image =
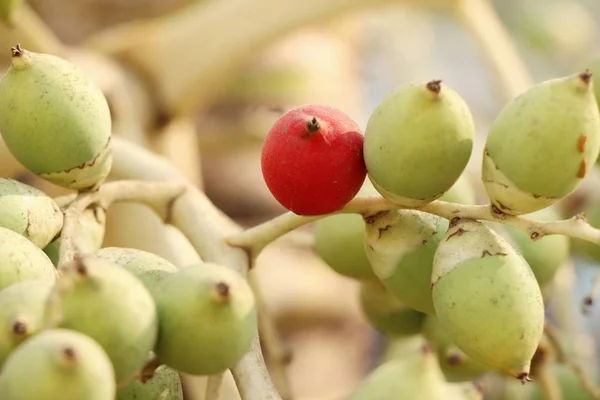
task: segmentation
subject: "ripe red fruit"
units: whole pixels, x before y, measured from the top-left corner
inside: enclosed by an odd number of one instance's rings
[[[300,215],[324,215],[339,210],[357,194],[365,180],[367,172],[363,156],[363,136],[356,122],[340,110],[322,105],[307,105],[290,110],[279,118],[268,133],[263,146],[261,163],[263,176],[269,189],[278,202],[291,211]]]

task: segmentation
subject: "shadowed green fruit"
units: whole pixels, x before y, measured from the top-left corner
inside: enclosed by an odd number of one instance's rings
[[[439,200],[456,203],[468,205],[472,205],[477,204],[476,197],[476,192],[473,186],[467,177],[463,173],[456,182],[444,195],[439,198]]]
[[[361,215],[348,213],[329,216],[315,221],[315,251],[334,271],[344,276],[361,280],[377,280],[364,250],[365,223]],[[356,196],[377,195],[379,194],[369,182],[366,182]]]
[[[468,106],[458,93],[439,81],[432,81],[425,84],[408,83],[400,86],[386,96],[370,117],[365,132],[364,153],[369,179],[382,195],[390,200],[406,206],[416,206],[425,204],[439,198],[453,186],[465,168],[472,152],[474,133],[474,122]]]
[[[15,180],[6,178],[0,178],[0,226],[10,229],[22,235],[42,249],[55,238],[62,228],[63,222],[63,214],[59,207],[53,199],[38,189]]]
[[[12,353],[4,365],[0,377],[0,397],[4,400],[32,400],[49,399],[72,400],[114,400],[116,391],[113,368],[108,357],[100,345],[87,336],[74,331],[59,329],[50,329],[42,332],[27,340]]]
[[[420,332],[425,315],[402,304],[397,298],[390,294],[380,282],[375,281],[373,282],[363,282],[360,286],[360,302],[362,310],[367,319],[373,327],[386,334],[396,336],[414,335]]]
[[[433,259],[436,249],[448,226],[448,220],[424,212],[413,210],[389,210],[366,218],[366,229],[365,248],[367,256],[375,273],[383,283],[388,291],[407,306],[427,314],[435,314],[431,293],[431,278]]]
[[[52,283],[56,280],[56,270],[50,260],[43,251],[23,236],[9,229],[0,227],[0,290],[14,283],[30,280],[42,280]]]
[[[53,183],[67,188],[81,190],[94,188],[104,181],[112,167],[112,157],[109,146],[111,131],[111,116],[107,102],[99,87],[71,63],[56,56],[31,52],[16,46],[12,51],[12,64],[0,82],[0,132],[9,150],[26,168]]]
[[[423,334],[435,350],[440,364],[440,367],[449,382],[460,382],[471,381],[479,377],[490,370],[480,363],[473,360],[458,348],[448,337],[438,324],[435,316],[427,316],[423,325]]]
[[[99,250],[94,253],[95,256],[121,266],[136,276],[154,296],[158,284],[166,277],[179,270],[173,264],[158,255],[148,252],[136,249],[129,248],[107,247]]]
[[[541,292],[534,275],[527,263],[504,239],[481,222],[464,219],[454,219],[434,256],[432,280],[433,299],[438,323],[451,341],[466,354],[476,361],[524,381],[528,379],[532,358],[541,339],[544,325],[544,306]]]
[[[592,167],[600,151],[600,117],[592,86],[590,73],[582,73],[540,83],[514,99],[505,106],[490,128],[485,147],[482,168],[482,178],[487,192],[494,206],[505,213],[515,215],[532,213],[554,204],[575,190]]]
[[[45,304],[48,296],[53,286],[51,282],[39,280],[16,283],[0,291],[0,369],[11,352],[25,340],[43,329],[44,314]]]
[[[153,376],[149,380],[144,383],[139,381],[135,381],[118,390],[116,400],[183,400],[183,394],[181,382],[178,372],[167,366],[163,365],[156,369]]]
[[[75,330],[88,335],[98,342],[105,350],[114,366],[117,382],[122,382],[137,374],[146,363],[148,355],[155,345],[158,331],[158,322],[155,304],[149,291],[132,273],[117,265],[90,255],[86,255],[75,259],[61,275],[47,302],[45,319],[47,326],[58,327]]]
[[[199,265],[184,268],[162,280],[157,287],[156,298],[160,321],[160,334],[155,350],[157,357],[165,364],[181,372],[196,375],[207,375],[217,373],[233,366],[249,351],[257,326],[257,315],[253,292],[246,280],[238,273],[223,266],[210,263],[204,263]]]

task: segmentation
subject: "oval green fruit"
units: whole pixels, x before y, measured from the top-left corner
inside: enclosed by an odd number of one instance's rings
[[[184,400],[183,392],[180,378],[178,372],[167,366],[161,365],[155,370],[153,375],[150,379],[143,383],[139,381],[135,381],[118,390],[116,400]]]
[[[31,400],[50,399],[73,400],[114,400],[116,392],[113,367],[102,347],[89,337],[77,332],[60,329],[51,329],[42,332],[27,340],[12,353],[4,365],[0,377],[0,397],[4,400]]]
[[[364,156],[369,178],[378,191],[385,197],[404,206],[419,206],[439,198],[452,187],[466,167],[472,152],[475,131],[473,119],[468,106],[458,93],[439,81],[432,81],[425,84],[405,84],[398,87],[386,96],[370,117],[365,131],[364,148]]]
[[[0,132],[9,150],[26,168],[53,183],[67,188],[79,190],[93,189],[104,181],[112,167],[112,156],[109,146],[111,134],[111,116],[107,102],[99,87],[82,72],[69,62],[53,55],[30,52],[17,45],[12,51],[12,65],[0,81]]]
[[[474,360],[524,381],[529,379],[531,361],[541,339],[544,326],[544,305],[541,291],[533,273],[525,261],[503,238],[479,221],[455,218],[436,251],[433,264],[432,283],[433,300],[439,325],[455,345]]]
[[[157,287],[156,298],[160,321],[160,334],[155,350],[157,357],[165,364],[181,372],[196,375],[207,375],[221,372],[237,363],[249,350],[257,328],[257,314],[253,291],[245,279],[238,273],[223,266],[210,263],[203,264],[184,268],[162,280]]]
[[[431,277],[434,253],[448,226],[447,220],[428,213],[414,210],[389,210],[366,218],[366,227],[365,248],[367,256],[375,273],[383,283],[388,291],[407,306],[427,314],[435,314],[431,289]]]
[[[499,211],[507,214],[518,215],[532,213],[554,204],[575,190],[592,167],[600,151],[600,118],[589,72],[546,81],[531,88],[507,104],[490,127],[485,147],[482,168],[482,178],[487,192],[495,208]]]
[[[38,189],[13,179],[0,178],[0,226],[10,229],[24,236],[40,248],[44,248],[59,234],[63,224],[63,214],[59,207],[53,199]]]

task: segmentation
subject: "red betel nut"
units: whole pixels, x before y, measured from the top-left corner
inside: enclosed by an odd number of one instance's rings
[[[338,211],[356,195],[365,181],[367,172],[363,156],[363,136],[356,122],[340,110],[322,105],[307,105],[290,110],[278,119],[269,132],[263,145],[261,163],[263,176],[269,189],[277,201],[290,211],[300,215],[321,215]]]

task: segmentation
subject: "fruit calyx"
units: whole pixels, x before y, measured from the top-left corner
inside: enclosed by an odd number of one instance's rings
[[[426,85],[426,88],[431,92],[438,95],[441,90],[441,86],[442,80],[431,80],[433,81],[429,81]]]
[[[593,73],[588,69],[585,70],[585,71],[579,74],[579,78],[581,79],[584,84],[589,85],[592,79],[593,75]]]
[[[307,132],[308,130],[307,136],[311,136],[315,133],[321,129],[321,125],[319,121],[318,121],[316,117],[312,117],[312,119],[309,119],[306,124]]]

